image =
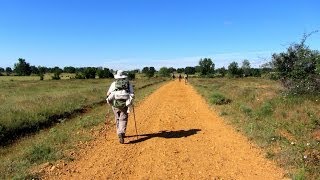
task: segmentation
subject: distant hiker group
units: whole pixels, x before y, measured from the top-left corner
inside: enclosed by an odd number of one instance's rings
[[[186,83],[187,85],[188,79],[188,74],[184,74],[185,85]],[[181,82],[182,76],[180,73],[178,77],[179,81],[180,82]],[[175,76],[173,72],[172,75],[172,79],[175,79]]]

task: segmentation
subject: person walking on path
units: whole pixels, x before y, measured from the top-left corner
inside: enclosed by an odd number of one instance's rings
[[[188,74],[186,74],[184,75],[185,83],[186,85],[188,81]]]
[[[110,86],[108,91],[107,92],[107,99],[106,99],[108,104],[112,105],[112,109],[114,113],[116,124],[116,131],[119,138],[119,142],[123,145],[127,126],[128,119],[129,107],[132,104],[134,96],[134,92],[132,84],[129,81],[127,77],[122,70],[118,70],[116,74],[114,76],[115,80]]]
[[[178,77],[179,77],[179,82],[180,82],[182,77],[180,73]]]

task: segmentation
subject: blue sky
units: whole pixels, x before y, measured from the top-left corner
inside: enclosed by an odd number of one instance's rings
[[[233,61],[242,62],[243,59],[249,59],[253,67],[257,66],[269,60],[272,53],[284,51],[290,43],[300,41],[303,33],[320,29],[320,0],[271,0],[259,1],[245,0],[241,1],[227,0],[98,0],[0,0],[0,67],[12,67],[19,57],[25,58],[31,65],[52,67],[77,66],[101,66],[116,69],[127,69],[142,68],[146,66],[163,67],[176,67],[195,66],[201,57],[208,57],[212,58],[217,67],[226,66]],[[320,50],[320,32],[313,35],[307,42],[311,48]]]

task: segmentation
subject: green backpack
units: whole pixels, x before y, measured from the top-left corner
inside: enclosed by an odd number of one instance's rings
[[[115,89],[116,91],[123,90],[127,90],[125,91],[129,92],[129,80],[127,79],[119,79],[117,80],[116,81],[115,85]]]
[[[118,79],[117,81],[116,79],[115,87],[115,91],[120,91],[125,90],[128,94],[129,92],[129,80],[125,79]],[[115,99],[113,102],[113,106],[117,108],[122,109],[126,107],[126,103],[127,99]]]

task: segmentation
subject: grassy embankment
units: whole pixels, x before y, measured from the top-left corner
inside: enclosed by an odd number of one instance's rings
[[[105,101],[106,94],[106,90],[112,80],[110,79],[96,79],[92,80],[70,80],[48,81],[5,81],[1,82],[0,95],[0,122],[0,140],[2,144],[22,134],[36,131],[44,127],[48,127],[53,123],[64,121],[65,118],[77,113],[85,111],[85,108]],[[150,81],[142,80],[137,80],[137,88],[141,87],[161,81],[163,79],[154,79]]]
[[[58,160],[62,160],[66,163],[74,158],[78,148],[84,146],[100,132],[104,130],[104,125],[106,113],[110,124],[113,124],[113,116],[106,106],[96,104],[86,113],[80,116],[76,116],[66,121],[61,121],[53,127],[49,129],[43,129],[38,133],[27,137],[23,137],[13,144],[4,147],[0,147],[0,179],[15,178],[30,178],[38,176],[37,172],[31,173],[32,169],[38,165],[47,162],[54,162]],[[1,96],[2,100],[6,100],[6,103],[10,103],[12,106],[2,105],[1,109],[6,108],[6,111],[1,110],[1,114],[13,119],[16,117],[31,117],[27,122],[31,122],[38,119],[38,114],[42,115],[43,112],[58,113],[73,109],[84,105],[93,104],[104,99],[106,88],[110,85],[111,80],[97,80],[77,80],[55,81],[39,81],[11,82],[2,86],[1,91],[7,93],[5,96]],[[136,101],[137,103],[164,83],[163,79],[140,79],[134,82],[136,91]],[[19,107],[19,112],[25,115],[17,114],[7,115],[6,113],[14,110]],[[27,103],[20,107],[21,101]],[[7,121],[10,126],[11,121]]]
[[[295,179],[315,179],[320,177],[320,103],[320,97],[308,96],[290,96],[285,94],[279,82],[258,78],[231,79],[223,78],[217,78],[215,79],[191,79],[190,82],[203,96],[221,116],[261,147],[265,150],[267,158],[275,159],[279,165],[287,170],[289,176]]]

